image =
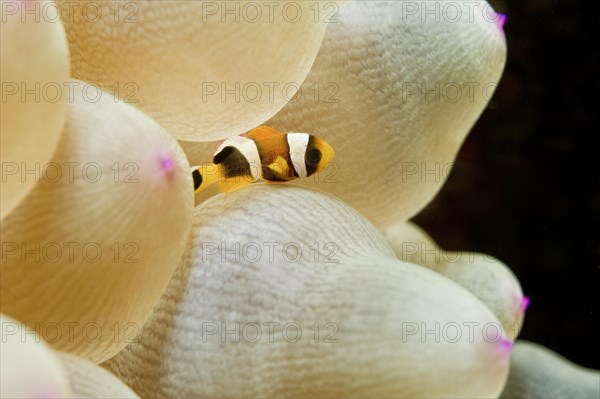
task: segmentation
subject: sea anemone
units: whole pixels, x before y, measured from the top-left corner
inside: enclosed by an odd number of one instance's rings
[[[593,395],[598,373],[570,366],[542,348],[515,342],[529,301],[509,267],[485,254],[443,252],[427,234],[409,221],[432,199],[444,182],[465,137],[489,101],[503,71],[506,53],[502,16],[484,2],[233,2],[189,1],[72,2],[59,0],[2,3],[2,256],[1,303],[2,321],[2,396],[191,397],[491,397],[534,396],[540,392]],[[332,168],[297,183],[257,184],[231,192],[194,197],[190,166],[209,160],[221,140],[238,135],[264,123],[286,132],[308,132],[325,138],[337,151]],[[538,378],[553,378],[555,369],[574,378],[551,388],[539,385]],[[22,92],[39,89],[39,99]],[[541,363],[546,365],[540,373],[530,372]]]

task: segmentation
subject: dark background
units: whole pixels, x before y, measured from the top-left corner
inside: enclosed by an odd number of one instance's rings
[[[600,336],[600,180],[597,100],[600,75],[598,36],[600,17],[590,2],[578,1],[529,0],[508,2],[492,1],[495,10],[507,14],[506,32],[508,47],[508,57],[505,72],[494,97],[466,140],[448,181],[434,201],[415,219],[444,249],[477,251],[491,254],[510,266],[520,280],[525,294],[532,298],[520,337],[546,346],[580,365],[600,369]]]

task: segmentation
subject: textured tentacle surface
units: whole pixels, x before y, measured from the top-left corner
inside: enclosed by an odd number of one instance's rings
[[[244,2],[184,1],[133,1],[121,3],[106,0],[94,3],[101,17],[97,20],[86,19],[85,3],[71,4],[70,18],[64,20],[72,55],[72,70],[76,78],[97,83],[104,89],[138,106],[156,120],[177,138],[195,141],[217,140],[243,133],[261,124],[282,108],[304,80],[314,60],[327,25],[322,18],[315,20],[310,2],[251,2],[250,6]],[[60,3],[67,8],[69,2],[65,0]]]
[[[2,161],[2,178],[0,184],[0,217],[3,218],[20,203],[35,185],[42,169],[52,156],[60,137],[67,113],[68,95],[68,88],[65,84],[69,77],[69,49],[62,24],[56,22],[51,15],[41,19],[34,9],[50,8],[51,1],[15,2],[2,2],[0,32],[0,76],[2,83],[2,97],[0,109],[0,157]],[[23,17],[25,10],[33,10],[27,18]]]
[[[79,82],[70,106],[68,120],[48,173],[25,200],[2,223],[1,308],[3,312],[17,318],[38,331],[55,348],[80,355],[99,362],[115,354],[139,328],[166,286],[183,251],[190,226],[193,203],[193,187],[187,161],[176,141],[148,116],[102,91],[97,102],[89,101],[83,91],[84,83]],[[47,326],[57,324],[60,334],[55,336],[55,330]]]
[[[73,398],[138,398],[140,397],[115,376],[100,366],[83,358],[63,352],[57,352],[59,358],[68,376],[69,383]]]
[[[394,250],[399,259],[424,266],[441,274],[467,289],[483,302],[496,316],[501,321],[509,339],[515,340],[523,323],[525,311],[529,303],[529,298],[524,296],[519,282],[509,267],[490,255],[471,252],[457,252],[445,251],[427,235],[424,231],[414,224],[409,222],[402,222],[391,226],[384,231],[384,235]]]
[[[507,374],[509,352],[505,343],[494,336],[503,328],[491,312],[468,292],[446,278],[423,267],[398,261],[379,233],[356,211],[329,195],[289,185],[268,185],[264,184],[215,197],[196,207],[192,235],[180,267],[153,315],[144,326],[137,343],[131,344],[105,365],[143,396],[266,397],[296,396],[357,397],[378,395],[398,397],[493,397],[499,394]],[[493,336],[485,337],[481,328],[489,323],[496,325]],[[466,323],[477,324],[470,338]],[[430,329],[433,333],[422,335],[423,329]],[[463,335],[457,338],[457,327]]]

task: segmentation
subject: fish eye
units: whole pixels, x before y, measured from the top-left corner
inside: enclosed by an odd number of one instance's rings
[[[306,162],[311,165],[315,165],[319,163],[322,157],[321,151],[318,149],[314,148],[307,151],[305,158],[306,158]]]

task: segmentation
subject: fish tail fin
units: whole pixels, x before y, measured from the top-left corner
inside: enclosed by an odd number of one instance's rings
[[[250,185],[254,181],[250,177],[246,176],[239,176],[232,178],[226,179],[221,182],[219,186],[219,192],[224,193],[231,192]]]
[[[193,166],[191,169],[194,185],[194,189],[195,193],[200,192],[209,186],[221,180],[222,176],[222,166],[212,163],[207,163],[197,166]]]

